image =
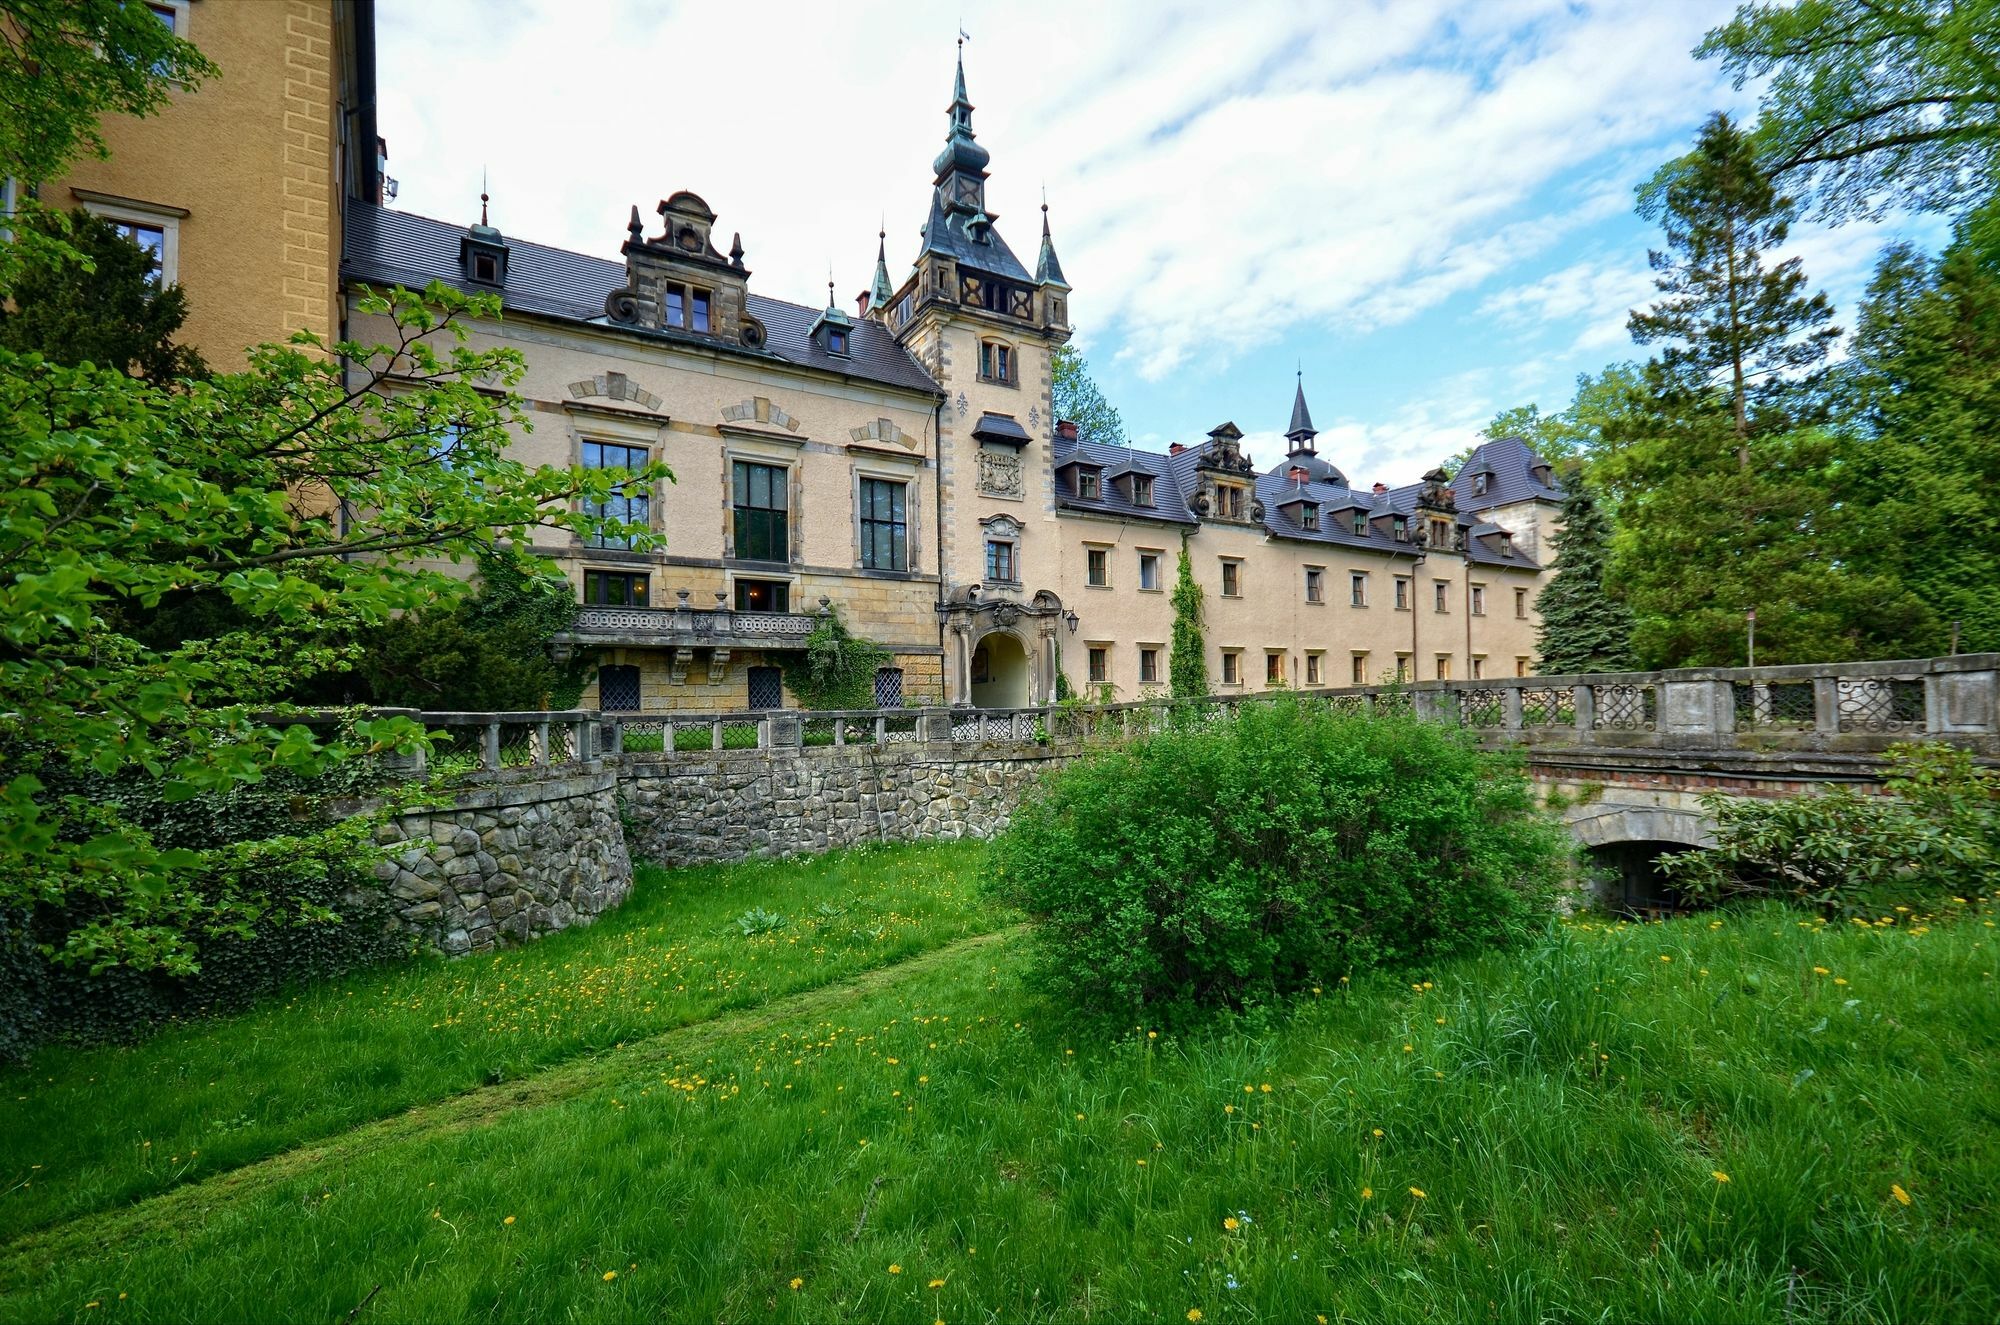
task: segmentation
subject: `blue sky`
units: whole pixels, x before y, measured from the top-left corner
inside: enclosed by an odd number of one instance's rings
[[[1083,350],[1136,441],[1163,447],[1233,419],[1263,459],[1275,459],[1299,363],[1325,451],[1358,481],[1404,482],[1466,446],[1496,409],[1530,401],[1561,408],[1578,373],[1636,353],[1622,333],[1626,310],[1649,296],[1645,251],[1654,234],[1632,211],[1632,190],[1714,110],[1752,111],[1755,89],[1735,90],[1690,48],[1734,7],[1718,0],[1396,0],[1392,3],[973,3],[962,10],[975,131],[993,155],[988,205],[1014,249],[1032,264],[1045,186]],[[885,221],[893,281],[908,271],[945,122],[959,12],[924,3],[677,6],[590,0],[410,3],[380,8],[382,120],[401,206],[436,217],[473,219],[482,169],[491,179],[494,222],[510,234],[615,258],[628,209],[692,188],[744,239],[754,291],[807,304],[822,299],[829,266],[844,301],[865,285]],[[1894,218],[1877,226],[1799,227],[1795,247],[1846,319],[1880,245],[1892,235],[1937,239]]]

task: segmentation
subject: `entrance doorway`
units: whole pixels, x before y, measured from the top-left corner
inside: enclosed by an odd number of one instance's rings
[[[982,708],[1021,708],[1031,705],[1032,667],[1027,647],[1015,636],[1005,631],[996,631],[982,638],[975,647],[971,661],[971,700],[974,706]]]

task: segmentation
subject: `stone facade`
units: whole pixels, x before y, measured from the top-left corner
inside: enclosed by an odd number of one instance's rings
[[[618,816],[615,773],[599,763],[502,777],[459,792],[451,806],[402,814],[379,828],[376,839],[395,853],[376,870],[400,924],[436,950],[455,955],[486,950],[592,922],[600,914],[623,903],[632,889],[632,866]]]
[[[910,746],[739,751],[670,758],[625,755],[620,772],[631,850],[640,858],[670,866],[815,852],[876,841],[905,841],[986,837],[1005,829],[1023,792],[1046,772],[1074,757],[1074,752],[1024,744]]]

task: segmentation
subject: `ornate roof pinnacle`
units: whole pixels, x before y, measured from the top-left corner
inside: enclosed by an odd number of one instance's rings
[[[1297,371],[1297,382],[1291,420],[1286,435],[1293,444],[1293,452],[1314,450],[1313,441],[1316,434],[1303,393],[1302,370],[1301,364]]]

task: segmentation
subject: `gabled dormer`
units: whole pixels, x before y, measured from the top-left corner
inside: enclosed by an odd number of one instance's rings
[[[700,196],[682,190],[658,204],[662,232],[648,238],[636,206],[632,207],[624,251],[628,281],[606,299],[606,318],[615,323],[763,348],[765,327],[747,311],[747,279],[740,234],[734,236],[726,258],[713,244],[715,215]]]
[[[1278,500],[1277,508],[1279,513],[1295,528],[1302,532],[1318,534],[1322,525],[1322,503],[1301,486],[1290,490]]]
[[[1225,422],[1210,432],[1195,466],[1197,490],[1193,503],[1196,513],[1209,520],[1247,524],[1262,520],[1262,504],[1256,499],[1254,470],[1241,448],[1242,432],[1231,422]]]
[[[1102,466],[1077,457],[1059,467],[1059,474],[1064,478],[1075,497],[1080,500],[1093,501],[1102,499]]]
[[[828,281],[829,303],[814,322],[809,334],[821,351],[833,357],[846,358],[850,355],[854,321],[835,303],[833,281]]]
[[[464,279],[469,283],[497,290],[504,289],[507,277],[509,248],[500,232],[488,223],[488,195],[482,191],[480,222],[469,228],[460,240],[460,262]]]
[[[1151,471],[1140,468],[1135,464],[1129,463],[1113,471],[1108,480],[1120,496],[1131,505],[1143,508],[1150,508],[1156,505],[1155,487],[1156,477]]]

